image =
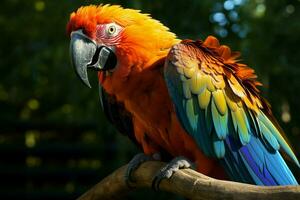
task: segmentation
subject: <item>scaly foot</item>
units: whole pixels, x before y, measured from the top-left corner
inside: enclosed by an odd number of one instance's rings
[[[168,179],[172,176],[174,172],[178,171],[180,169],[189,168],[193,165],[192,164],[187,158],[181,156],[173,159],[164,167],[157,173],[152,182],[152,188],[157,191],[158,189],[159,191],[159,186],[160,182],[164,179]]]
[[[130,182],[135,182],[135,180],[133,180],[132,175],[133,171],[137,169],[141,164],[147,161],[158,160],[160,160],[160,155],[158,153],[151,156],[147,155],[143,153],[138,153],[140,154],[135,155],[130,162],[129,161],[128,167],[125,174],[125,180],[128,187],[130,187]]]

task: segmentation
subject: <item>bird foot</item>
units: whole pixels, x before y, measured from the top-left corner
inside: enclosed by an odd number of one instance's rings
[[[174,173],[180,169],[190,168],[192,165],[192,164],[187,158],[180,156],[181,157],[177,157],[170,161],[166,166],[159,170],[159,171],[155,176],[152,182],[152,188],[157,191],[159,190],[159,186],[161,181],[164,179],[169,179]]]
[[[143,153],[138,153],[140,154],[135,155],[132,159],[128,164],[128,166],[125,175],[125,180],[128,187],[132,187],[130,186],[130,182],[136,182],[132,177],[132,173],[143,163],[147,161],[160,160],[160,155],[158,153],[154,154],[151,156],[147,155]]]

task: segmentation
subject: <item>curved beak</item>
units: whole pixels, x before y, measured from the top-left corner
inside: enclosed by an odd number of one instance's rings
[[[113,69],[116,66],[117,60],[115,55],[113,51],[109,48],[103,45],[99,45],[93,40],[86,36],[82,31],[83,30],[79,30],[71,33],[70,51],[71,61],[75,71],[78,76],[83,83],[90,88],[91,88],[88,77],[87,70],[89,67],[98,71],[101,70]]]

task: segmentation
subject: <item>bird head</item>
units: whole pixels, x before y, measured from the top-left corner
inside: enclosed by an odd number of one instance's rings
[[[67,25],[67,33],[71,36],[70,49],[71,61],[76,73],[87,86],[91,88],[87,73],[87,69],[94,69],[99,71],[99,78],[108,75],[111,81],[116,80],[120,81],[135,72],[137,73],[155,62],[159,59],[167,54],[171,46],[178,41],[173,33],[169,32],[169,29],[158,21],[152,18],[147,14],[141,14],[139,10],[125,9],[120,6],[114,5],[103,5],[97,6],[91,5],[82,7],[70,15],[70,19]]]

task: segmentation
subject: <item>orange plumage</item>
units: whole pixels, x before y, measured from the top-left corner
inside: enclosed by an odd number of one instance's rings
[[[83,28],[89,37],[94,37],[95,28],[97,24],[105,23],[116,22],[125,27],[129,27],[122,34],[122,42],[118,45],[116,53],[119,59],[119,66],[112,75],[108,75],[104,72],[99,72],[98,76],[101,84],[108,93],[116,96],[118,101],[123,102],[126,108],[133,116],[134,130],[137,141],[142,145],[143,149],[146,154],[152,154],[159,151],[162,147],[174,156],[183,155],[196,162],[200,172],[206,174],[210,174],[216,166],[215,161],[204,156],[197,146],[193,139],[183,130],[177,118],[162,75],[162,69],[164,60],[171,46],[180,42],[173,33],[168,32],[168,28],[145,14],[140,14],[138,10],[124,9],[118,6],[91,6],[79,8],[76,13],[72,13],[67,28],[68,33],[79,28]]]
[[[135,138],[146,154],[152,154],[164,149],[173,156],[185,156],[196,163],[198,171],[214,177],[224,178],[223,170],[215,159],[204,155],[195,140],[182,126],[175,111],[174,105],[170,97],[163,73],[164,64],[168,58],[172,62],[177,62],[176,53],[172,61],[172,56],[167,57],[172,47],[177,44],[188,44],[181,50],[186,57],[182,56],[183,62],[198,66],[204,74],[209,74],[212,81],[212,93],[219,88],[224,90],[224,94],[230,97],[226,105],[238,106],[251,112],[258,114],[262,111],[272,116],[268,104],[260,97],[257,86],[261,85],[256,79],[254,70],[238,62],[239,52],[232,53],[229,47],[220,44],[216,38],[210,36],[204,42],[200,41],[195,42],[187,40],[181,41],[163,25],[146,14],[141,14],[138,10],[124,9],[119,6],[101,5],[83,7],[72,13],[67,28],[67,33],[80,29],[92,39],[96,40],[96,29],[98,24],[116,23],[124,28],[120,33],[120,39],[114,47],[118,60],[117,67],[112,71],[100,71],[98,75],[101,84],[107,93],[116,97],[117,101],[123,103],[126,109],[132,116]],[[227,107],[220,103],[217,109],[227,111]],[[198,60],[194,61],[190,59],[195,55]],[[191,77],[197,72],[191,71]],[[190,72],[184,71],[185,76]]]

